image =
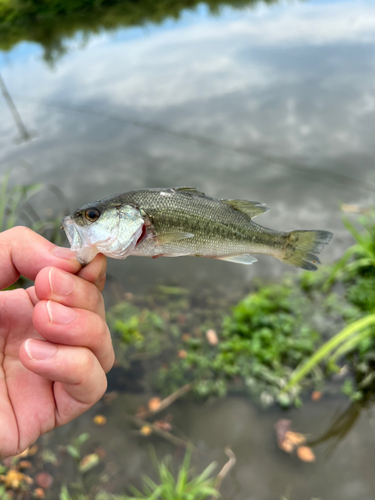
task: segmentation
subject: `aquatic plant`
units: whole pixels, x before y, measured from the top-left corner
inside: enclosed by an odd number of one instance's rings
[[[0,232],[11,228],[18,224],[22,224],[32,229],[58,245],[62,240],[62,234],[60,231],[60,222],[62,217],[66,212],[66,201],[64,196],[58,188],[52,185],[48,185],[41,183],[17,184],[11,184],[10,179],[13,171],[10,170],[4,174],[0,183]],[[47,192],[52,194],[58,201],[57,210],[48,209],[48,216],[40,216],[36,207],[37,201],[37,195],[47,194]]]
[[[186,356],[182,359],[174,361],[166,368],[161,368],[159,376],[159,387],[168,387],[169,391],[175,390],[175,385],[186,379],[195,381],[195,392],[202,396],[213,394],[224,396],[229,389],[233,391],[246,389],[252,394],[257,394],[265,404],[272,403],[298,364],[313,353],[320,339],[318,331],[306,322],[309,306],[309,300],[294,291],[293,282],[287,280],[281,285],[274,285],[260,288],[243,299],[224,320],[217,347],[210,346],[206,339],[192,338],[185,343]],[[291,401],[288,396],[282,396],[280,400],[281,404],[287,404]],[[319,373],[314,373],[314,379],[319,378]]]
[[[172,471],[172,456],[167,456],[161,463],[153,455],[153,461],[159,477],[158,484],[152,480],[147,476],[143,476],[143,492],[133,487],[131,489],[133,497],[123,496],[120,500],[205,500],[209,498],[218,498],[219,494],[218,490],[214,487],[215,483],[215,478],[211,476],[213,471],[216,467],[216,463],[212,463],[199,475],[192,477],[192,472],[190,469],[190,462],[191,454],[188,450],[185,455],[183,463],[180,468],[176,480]]]
[[[320,347],[314,354],[297,368],[284,388],[282,394],[295,387],[313,370],[324,360],[331,371],[338,371],[337,362],[345,356],[351,364],[354,375],[355,381],[349,379],[344,382],[343,391],[353,399],[360,399],[364,396],[364,392],[375,382],[375,357],[374,353],[375,345],[375,212],[370,211],[366,216],[361,215],[357,222],[362,226],[362,230],[358,230],[354,224],[345,219],[344,224],[357,242],[346,251],[344,255],[334,266],[324,288],[329,291],[335,282],[340,281],[345,287],[345,297],[354,310],[358,319],[352,321]]]

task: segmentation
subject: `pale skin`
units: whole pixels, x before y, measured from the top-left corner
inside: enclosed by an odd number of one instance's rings
[[[71,251],[54,245],[29,229],[17,227],[0,234],[0,291],[16,281],[21,274],[35,282],[31,288],[0,292],[0,459],[20,453],[37,440],[39,436],[70,421],[86,411],[101,398],[107,387],[106,374],[113,365],[114,357],[110,334],[105,319],[104,303],[101,293],[105,284],[106,258],[98,254],[89,265],[82,268]]]

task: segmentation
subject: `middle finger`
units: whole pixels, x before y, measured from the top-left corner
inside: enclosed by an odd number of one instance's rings
[[[35,281],[35,293],[39,300],[50,300],[61,303],[66,306],[82,309],[97,313],[104,319],[105,317],[105,311],[103,297],[95,285],[78,276],[74,275],[53,267],[47,267],[40,271]]]

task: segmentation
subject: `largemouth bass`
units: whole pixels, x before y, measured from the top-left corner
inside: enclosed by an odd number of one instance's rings
[[[248,265],[258,260],[251,254],[261,254],[270,255],[290,265],[315,272],[319,261],[317,255],[331,239],[333,233],[316,230],[298,230],[287,232],[277,231],[260,226],[253,221],[255,217],[268,211],[267,207],[261,203],[243,200],[214,199],[191,187],[144,189],[129,191],[86,205],[77,210],[70,216],[63,219],[62,223],[73,251],[77,251],[77,259],[83,264],[87,264],[99,253],[118,259],[123,259],[130,255],[157,257],[167,257],[188,256],[205,257]]]

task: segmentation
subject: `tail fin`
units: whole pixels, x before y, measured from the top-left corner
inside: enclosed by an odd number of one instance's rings
[[[320,263],[319,258],[313,253],[320,253],[324,247],[329,243],[332,237],[332,233],[327,231],[303,230],[296,230],[287,234],[285,249],[283,255],[280,255],[279,259],[290,265],[312,271],[318,270],[315,264]]]

